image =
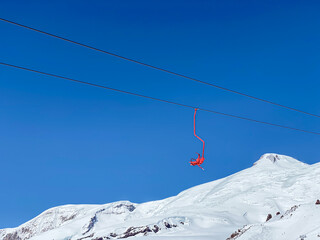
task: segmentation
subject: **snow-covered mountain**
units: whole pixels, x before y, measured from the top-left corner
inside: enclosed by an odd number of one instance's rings
[[[316,202],[320,197],[320,164],[308,165],[289,157],[276,154],[265,154],[249,168],[225,178],[197,186],[184,191],[177,195],[163,200],[137,204],[126,201],[115,202],[103,205],[69,205],[57,207],[48,210],[26,223],[16,228],[0,230],[0,240],[101,240],[112,239],[161,240],[262,240],[320,240],[320,201]]]

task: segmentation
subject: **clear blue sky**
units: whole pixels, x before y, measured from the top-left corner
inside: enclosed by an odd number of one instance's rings
[[[272,152],[289,155],[311,164],[320,161],[319,136],[251,123],[203,112],[198,113],[198,133],[206,142],[205,171],[189,166],[188,160],[201,150],[201,143],[193,135],[193,110],[77,84],[0,66],[0,228],[17,226],[49,208],[57,205],[87,203],[101,204],[119,200],[141,202],[160,199],[174,195],[187,188],[223,177],[251,166],[263,153]],[[9,19],[132,58],[230,88],[314,113],[320,114],[319,76],[320,70],[320,18],[318,1],[204,1],[195,0],[179,1],[115,1],[15,1],[3,0],[0,4],[0,17]],[[319,119],[282,109],[153,70],[4,23],[0,22],[1,61],[24,66],[143,94],[224,112],[320,132]]]

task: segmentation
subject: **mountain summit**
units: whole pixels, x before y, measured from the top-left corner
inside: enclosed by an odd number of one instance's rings
[[[269,165],[270,166],[272,165],[284,168],[306,167],[308,165],[295,159],[291,157],[283,155],[281,155],[273,153],[268,153],[263,155],[262,155],[258,161],[253,164],[256,165],[260,165],[264,166],[264,167]]]
[[[0,230],[0,240],[95,240],[118,239],[153,240],[213,240],[251,240],[255,239],[264,240],[280,240],[297,239],[320,240],[320,201],[316,200],[320,198],[320,164],[308,165],[290,157],[277,154],[264,154],[252,167],[239,172],[225,178],[193,187],[180,193],[176,196],[161,200],[139,204],[135,204],[128,201],[122,201],[101,205],[69,205],[57,207],[48,210],[26,223],[16,228]]]

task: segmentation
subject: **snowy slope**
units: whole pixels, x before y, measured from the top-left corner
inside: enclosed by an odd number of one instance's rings
[[[264,154],[252,167],[222,179],[197,186],[184,191],[173,197],[158,201],[136,204],[124,201],[101,205],[68,205],[50,209],[28,222],[16,228],[0,230],[0,240],[22,240],[26,239],[37,240],[94,240],[117,239],[154,240],[178,240],[182,239],[197,240],[224,240],[228,239],[249,240],[265,239],[286,240],[302,239],[306,236],[305,240],[314,239],[320,240],[320,205],[315,204],[316,200],[320,198],[320,164],[308,165],[286,156],[274,154]],[[273,216],[266,222],[268,214]]]

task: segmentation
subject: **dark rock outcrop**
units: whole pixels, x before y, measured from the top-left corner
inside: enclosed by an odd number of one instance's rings
[[[266,221],[268,221],[273,217],[271,216],[273,215],[269,214],[268,213]]]
[[[93,215],[95,216],[91,218],[87,228],[87,231],[82,234],[84,235],[90,231],[91,231],[97,221],[98,221],[97,216],[98,215]]]
[[[6,235],[3,239],[4,240],[22,240],[18,235],[18,233],[16,232],[12,233],[10,233]]]
[[[114,207],[115,208],[120,208],[125,207],[129,212],[133,212],[136,208],[134,205],[128,204],[130,205],[126,204],[120,204]]]

